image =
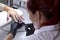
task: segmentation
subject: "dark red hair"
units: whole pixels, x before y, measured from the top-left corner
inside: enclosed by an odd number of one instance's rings
[[[27,8],[32,11],[33,15],[36,11],[39,11],[43,12],[44,16],[48,17],[49,18],[48,16],[50,16],[52,17],[46,22],[41,25],[50,25],[57,24],[59,22],[58,11],[58,0],[28,0],[27,4]],[[52,15],[50,15],[50,14],[51,14]]]

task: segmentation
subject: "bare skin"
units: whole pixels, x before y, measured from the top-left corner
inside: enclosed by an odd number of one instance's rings
[[[4,40],[12,40],[13,39],[13,35],[10,33],[9,33]]]
[[[8,17],[9,19],[9,15],[14,21],[18,22],[16,21],[19,20],[23,19],[22,16],[21,16],[12,8],[6,5],[4,5],[3,10],[7,12],[8,12]]]

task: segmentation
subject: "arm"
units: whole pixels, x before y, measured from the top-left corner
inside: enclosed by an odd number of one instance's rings
[[[12,40],[13,38],[12,32],[11,34],[10,32],[4,40]]]
[[[7,11],[14,9],[4,4],[0,3],[0,10],[3,11],[3,10],[9,12]]]

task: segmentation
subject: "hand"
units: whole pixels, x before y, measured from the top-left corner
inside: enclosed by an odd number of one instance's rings
[[[21,17],[14,9],[10,9],[8,12],[8,16],[7,19],[9,19],[9,15],[14,21],[18,22],[18,20],[23,21],[20,19],[23,19],[21,14]]]

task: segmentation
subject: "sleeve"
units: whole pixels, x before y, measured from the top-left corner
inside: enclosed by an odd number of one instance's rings
[[[1,11],[5,10],[3,9],[5,5],[1,3],[0,4],[0,11]]]

